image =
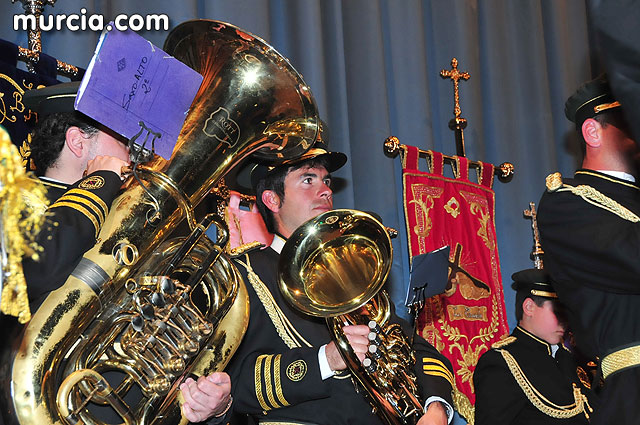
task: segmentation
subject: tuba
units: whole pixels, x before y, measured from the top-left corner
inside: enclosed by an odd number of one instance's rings
[[[365,391],[365,396],[374,410],[385,423],[392,425],[414,425],[423,414],[423,403],[419,400],[415,375],[412,369],[415,362],[415,357],[399,324],[389,322],[391,314],[391,304],[388,294],[381,289],[387,278],[392,262],[392,249],[389,230],[368,213],[346,209],[326,211],[299,227],[288,239],[281,252],[278,270],[278,283],[283,296],[296,308],[305,314],[325,318],[331,335],[354,379]],[[365,324],[369,326],[369,352],[362,364],[351,347],[342,329],[344,325]]]
[[[225,224],[218,216],[208,215],[198,224],[193,209],[227,172],[251,153],[272,160],[285,159],[303,154],[313,143],[318,133],[317,109],[311,91],[288,61],[260,39],[232,25],[216,21],[198,20],[182,23],[169,34],[163,49],[203,75],[204,79],[189,112],[170,161],[156,158],[146,166],[136,165],[121,194],[114,201],[93,248],[88,251],[62,287],[50,293],[18,337],[12,350],[2,350],[2,407],[6,424],[100,424],[105,422],[96,411],[104,409],[117,413],[119,423],[142,425],[187,423],[181,412],[182,397],[178,386],[189,375],[199,376],[223,369],[239,344],[248,323],[248,297],[243,280],[223,251],[227,233]],[[186,223],[192,231],[186,238],[167,239],[179,223]],[[216,244],[202,235],[212,222],[219,229]]]

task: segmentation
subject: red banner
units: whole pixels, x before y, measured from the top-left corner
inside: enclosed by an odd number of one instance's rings
[[[456,384],[458,391],[455,398],[458,410],[467,420],[472,420],[475,397],[472,378],[474,369],[481,354],[490,348],[491,344],[508,333],[495,230],[495,198],[492,189],[494,166],[483,162],[478,173],[478,183],[470,181],[468,159],[456,156],[455,178],[443,177],[444,160],[441,153],[430,151],[429,174],[418,169],[419,152],[416,147],[408,147],[403,162],[404,204],[411,257],[432,251],[446,245],[450,246],[448,283],[444,294],[430,298],[419,315],[418,327],[420,334],[451,360],[455,372]]]

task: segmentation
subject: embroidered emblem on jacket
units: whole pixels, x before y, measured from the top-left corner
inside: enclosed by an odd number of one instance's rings
[[[296,382],[302,380],[306,374],[307,370],[307,364],[302,360],[297,360],[288,365],[286,373],[288,378],[292,381]]]
[[[95,190],[103,187],[105,183],[105,181],[103,177],[99,176],[92,176],[88,178],[87,178],[81,182],[78,186],[79,188],[91,190]]]

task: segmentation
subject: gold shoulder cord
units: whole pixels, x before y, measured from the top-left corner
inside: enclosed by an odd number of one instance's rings
[[[573,383],[573,389],[574,403],[570,405],[561,406],[554,403],[545,398],[531,383],[521,369],[517,362],[510,353],[505,350],[498,350],[503,357],[511,373],[531,403],[540,411],[548,416],[555,418],[562,419],[573,417],[583,412],[585,416],[589,420],[589,414],[593,411],[588,402],[586,396],[582,394],[579,388]]]
[[[564,192],[568,191],[580,197],[587,202],[595,206],[611,212],[628,221],[635,223],[640,222],[640,218],[635,214],[619,203],[603,194],[591,186],[585,185],[572,186],[562,183],[561,173],[553,173],[546,178],[546,184],[548,192]]]
[[[300,348],[303,344],[309,347],[313,346],[303,338],[293,326],[278,306],[269,290],[256,273],[251,268],[248,256],[245,256],[247,263],[237,261],[246,268],[249,280],[271,320],[278,334],[284,342],[290,348]]]

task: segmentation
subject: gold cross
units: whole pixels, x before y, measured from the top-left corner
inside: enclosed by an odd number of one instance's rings
[[[459,118],[461,114],[461,109],[459,103],[459,79],[467,80],[470,78],[470,74],[467,72],[461,72],[457,69],[458,63],[457,58],[452,58],[451,62],[452,70],[441,70],[440,75],[444,78],[452,78],[454,85],[454,110],[455,118]]]
[[[542,249],[540,236],[537,223],[537,213],[535,203],[530,202],[530,208],[523,211],[524,216],[532,220],[531,225],[533,234],[534,242],[533,249],[530,255],[531,258],[534,262],[534,267],[537,269],[543,269],[543,259],[542,259],[544,252]]]

